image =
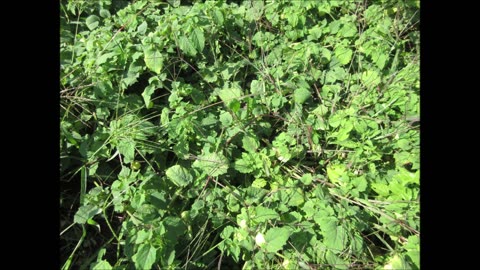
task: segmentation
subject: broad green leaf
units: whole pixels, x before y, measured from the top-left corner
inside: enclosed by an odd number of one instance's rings
[[[147,86],[141,94],[144,100],[145,104],[147,108],[151,108],[152,107],[150,101],[151,103],[151,96],[154,92],[156,90],[156,86],[152,84],[151,84]]]
[[[181,36],[179,39],[179,45],[180,49],[188,55],[191,56],[195,56],[197,53],[197,51],[191,41],[185,36]]]
[[[350,63],[353,53],[353,51],[352,50],[341,45],[335,49],[334,53],[340,64],[345,65],[349,63]]]
[[[224,21],[224,17],[222,12],[220,10],[216,9],[214,10],[212,15],[213,15],[214,22],[218,25],[223,25]]]
[[[150,244],[143,244],[141,245],[140,245],[136,254],[132,256],[132,259],[135,264],[136,269],[151,269],[156,260],[156,255],[157,249]]]
[[[179,165],[175,165],[169,168],[168,168],[166,172],[166,176],[175,184],[180,187],[184,187],[191,183],[193,181],[193,177],[187,169]]]
[[[344,227],[340,225],[341,226],[331,227],[333,226],[327,227],[323,227],[322,229],[322,233],[324,236],[324,243],[332,252],[336,253],[340,253],[344,249],[346,244],[347,244],[347,233]]]
[[[249,152],[255,152],[259,146],[259,144],[258,139],[248,135],[244,135],[242,139],[242,145],[245,150]]]
[[[267,185],[267,181],[265,179],[261,178],[259,178],[255,179],[252,183],[252,187],[261,188],[265,187]]]
[[[201,52],[203,51],[205,44],[205,39],[202,28],[195,28],[190,35],[190,40],[192,44],[196,51]]]
[[[379,75],[377,71],[370,70],[366,70],[368,71],[363,72],[361,78],[361,80],[365,86],[369,87],[373,87],[377,86],[380,82],[381,80]]]
[[[275,211],[271,209],[262,206],[258,206],[255,208],[255,212],[254,216],[251,217],[255,222],[260,223],[270,220],[275,220],[280,218],[279,214]]]
[[[300,180],[304,185],[310,185],[312,182],[313,178],[311,174],[309,173],[307,173],[303,175]]]
[[[310,99],[311,93],[308,89],[304,88],[299,88],[294,91],[294,99],[296,103],[303,104],[309,97]]]
[[[100,20],[100,18],[98,16],[94,15],[90,15],[86,20],[86,26],[87,26],[89,30],[93,30],[98,27]]]
[[[402,255],[396,254],[392,257],[391,257],[387,264],[384,265],[383,269],[403,269],[407,270],[408,269],[412,269],[408,263]]]
[[[96,215],[100,213],[101,213],[102,210],[98,207],[93,205],[84,205],[79,208],[76,213],[74,217],[74,222],[80,224],[85,224],[88,220],[92,218]]]
[[[413,235],[409,236],[407,240],[408,240],[407,244],[404,246],[407,251],[406,256],[410,258],[412,262],[416,267],[418,269],[420,269],[420,246],[419,239],[417,235]]]
[[[112,268],[112,267],[109,262],[105,260],[101,260],[101,261],[95,263],[91,269],[94,270],[111,270]]]
[[[222,88],[218,93],[219,96],[222,101],[226,103],[224,104],[228,104],[231,102],[236,99],[239,99],[242,95],[242,90],[236,87],[232,87],[230,88]]]
[[[340,35],[344,37],[353,37],[357,32],[357,28],[355,24],[351,22],[348,22],[343,25],[339,32]]]
[[[147,29],[148,25],[146,21],[143,22],[143,23],[138,26],[137,31],[140,34],[145,34],[145,33]]]
[[[101,10],[100,8],[99,15],[104,18],[111,17],[111,15],[108,9],[106,9],[102,8]]]
[[[220,122],[221,122],[223,127],[229,127],[233,121],[233,119],[230,113],[228,112],[224,112],[220,114]]]
[[[265,246],[266,251],[269,252],[274,253],[282,249],[285,244],[286,244],[288,239],[290,235],[290,230],[287,228],[272,228],[267,231],[267,232],[265,236],[266,245]]]
[[[342,184],[347,173],[347,169],[345,164],[332,164],[327,167],[327,174],[330,181],[335,184]]]
[[[252,163],[250,163],[242,154],[242,158],[235,161],[234,168],[238,171],[242,173],[250,173],[254,171],[255,169],[255,168]]]
[[[351,239],[350,247],[354,255],[359,256],[362,254],[364,244],[363,239],[360,235],[356,233],[353,236]]]
[[[209,153],[199,156],[192,165],[192,167],[198,168],[210,176],[214,176],[213,177],[227,173],[229,161],[226,157],[219,153]]]
[[[349,269],[349,263],[338,256],[332,251],[331,250],[327,250],[326,255],[326,260],[330,266],[331,265],[334,269]]]
[[[315,213],[316,212],[315,205],[314,201],[312,200],[308,200],[304,205],[302,208],[302,209],[305,213],[305,217],[308,218],[312,217]]]
[[[100,65],[104,63],[110,58],[116,55],[116,53],[112,52],[108,53],[102,55],[96,59],[96,65]]]
[[[150,45],[145,48],[144,49],[144,58],[146,66],[152,71],[158,74],[161,74],[161,71],[163,67],[163,57],[160,51],[152,45]]]
[[[136,144],[134,140],[129,138],[125,138],[125,139],[120,140],[117,145],[117,148],[120,154],[122,154],[124,158],[124,163],[128,164],[132,161],[134,160],[135,152],[135,146]]]

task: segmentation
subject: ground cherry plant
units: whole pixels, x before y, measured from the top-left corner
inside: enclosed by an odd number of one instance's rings
[[[419,269],[419,189],[419,128],[419,0],[311,1],[267,0],[263,1],[113,0],[82,1],[62,0],[60,4],[60,152],[61,260],[63,269]]]

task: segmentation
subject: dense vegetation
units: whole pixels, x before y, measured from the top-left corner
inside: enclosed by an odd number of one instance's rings
[[[63,269],[277,269],[419,269],[419,1],[368,0],[362,1],[166,1],[64,0],[60,2],[61,41],[60,107],[61,191],[61,258]]]

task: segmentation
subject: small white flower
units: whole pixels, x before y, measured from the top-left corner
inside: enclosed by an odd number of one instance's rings
[[[258,233],[255,238],[255,241],[258,246],[260,246],[264,245],[266,241],[265,242],[264,235],[262,233]]]
[[[246,220],[242,219],[239,224],[239,227],[243,229],[247,228]]]

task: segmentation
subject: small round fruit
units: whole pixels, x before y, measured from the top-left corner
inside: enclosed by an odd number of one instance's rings
[[[134,170],[139,170],[141,167],[141,165],[139,161],[133,161],[131,164],[131,168]]]

